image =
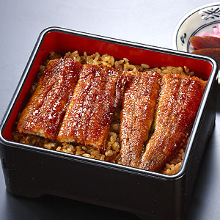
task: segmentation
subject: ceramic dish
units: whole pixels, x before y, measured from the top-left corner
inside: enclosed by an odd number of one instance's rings
[[[218,2],[214,3],[213,3],[201,6],[202,7],[197,8],[186,15],[184,16],[178,24],[174,32],[173,39],[173,47],[178,50],[188,52],[192,52],[193,49],[189,41],[189,39],[193,36],[197,35],[203,31],[210,32],[212,32],[212,30],[216,25],[220,24],[220,5]],[[218,84],[220,84],[220,74],[218,74]]]

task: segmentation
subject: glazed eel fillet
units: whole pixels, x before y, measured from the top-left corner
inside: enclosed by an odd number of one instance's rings
[[[192,77],[185,75],[168,74],[163,77],[163,81],[162,90],[160,96],[156,113],[155,126],[155,130],[152,136],[146,146],[146,149],[141,159],[141,164],[140,162],[139,168],[152,171],[158,171],[168,160],[172,159],[172,155],[178,152],[183,145],[185,145],[190,134],[204,91],[206,86],[206,82],[196,77]]]
[[[36,89],[22,113],[18,123],[17,128],[20,133],[26,133],[41,136],[48,139],[55,140],[57,136],[59,129],[67,107],[78,79],[79,73],[82,68],[82,64],[76,62],[69,58],[61,59],[50,60],[48,64],[42,75],[39,79]]]
[[[131,80],[126,84],[121,113],[120,118],[120,127],[119,136],[121,144],[121,158],[122,164],[130,166],[137,167],[142,152],[145,144],[148,139],[150,129],[153,121],[155,109],[159,93],[161,75],[155,72],[137,72],[130,76]]]
[[[62,123],[58,137],[58,141],[63,142],[76,142],[88,146],[92,146],[102,151],[104,150],[110,128],[110,124],[115,111],[119,104],[122,96],[124,78],[121,72],[109,67],[96,66],[88,64],[84,64],[76,87],[73,96]]]

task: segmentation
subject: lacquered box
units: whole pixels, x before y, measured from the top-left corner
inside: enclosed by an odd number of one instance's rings
[[[17,195],[34,198],[44,195],[53,195],[72,199],[131,212],[143,219],[184,219],[186,214],[198,170],[206,144],[213,130],[215,121],[217,63],[210,58],[153,46],[109,38],[56,27],[46,29],[40,34],[20,81],[1,124],[0,145],[1,160],[7,191]],[[188,143],[183,161],[179,172],[173,175],[167,175],[112,163],[33,146],[12,142],[12,134],[15,128],[16,118],[24,103],[38,72],[39,67],[52,51],[63,53],[76,50],[80,53],[85,51],[89,54],[97,52],[102,54],[108,53],[117,59],[128,58],[132,64],[148,63],[151,67],[172,66],[186,66],[195,72],[198,77],[208,81],[207,85]]]

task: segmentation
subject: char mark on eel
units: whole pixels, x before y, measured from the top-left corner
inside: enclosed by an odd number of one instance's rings
[[[207,82],[200,79],[196,77],[192,77],[185,75],[171,74],[167,74],[163,77],[163,81],[162,90],[160,96],[156,113],[155,126],[155,130],[152,136],[146,146],[146,149],[141,159],[141,164],[140,162],[139,168],[152,171],[157,171],[163,167],[168,160],[172,159],[172,155],[175,155],[187,142],[189,136],[200,105]]]
[[[130,73],[130,79],[126,85],[125,90],[122,106],[122,110],[120,116],[120,129],[119,136],[121,144],[121,156],[122,164],[130,166],[137,167],[140,160],[141,154],[144,148],[145,144],[148,139],[149,134],[152,123],[153,122],[155,109],[159,93],[160,85],[161,75],[155,72],[149,72]]]
[[[36,90],[31,97],[25,108],[22,113],[18,123],[17,128],[20,133],[25,133],[32,134],[44,137],[55,141],[63,118],[66,110],[71,98],[76,84],[78,80],[79,74],[82,68],[82,64],[76,62],[69,58],[62,58],[49,61],[48,65],[42,75],[39,79]]]
[[[87,146],[91,146],[104,152],[109,130],[110,132],[110,126],[115,110],[120,104],[123,92],[123,86],[125,83],[125,77],[121,72],[109,67],[100,66],[100,67],[88,64],[84,64],[75,90],[73,96],[62,123],[58,137],[58,141],[63,142],[76,142]]]

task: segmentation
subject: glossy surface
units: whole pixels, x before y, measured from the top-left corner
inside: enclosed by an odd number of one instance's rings
[[[112,68],[106,67],[99,67],[87,64],[85,64],[80,74],[78,82],[74,92],[73,97],[68,108],[65,116],[57,139],[61,142],[75,142],[83,144],[87,146],[92,146],[100,150],[104,150],[110,128],[110,124],[116,109],[119,105],[122,97],[123,89],[121,78],[122,73]]]
[[[173,153],[177,153],[186,143],[192,128],[196,115],[202,99],[206,84],[206,82],[196,77],[192,77],[181,75],[166,74],[163,78],[163,83],[162,90],[160,95],[156,114],[155,125],[155,130],[152,136],[147,144],[146,149],[141,160],[140,168],[153,171],[157,171],[159,169],[172,157]]]
[[[120,117],[120,131],[119,135],[121,144],[121,152],[122,164],[130,166],[138,167],[143,149],[148,138],[151,126],[153,122],[156,106],[157,101],[159,93],[161,75],[154,72],[145,72],[143,73],[134,73],[130,77],[130,81],[126,84],[125,92],[122,105],[122,109]]]
[[[182,4],[178,1],[158,1],[154,2],[144,1],[106,1],[104,5],[102,1],[94,1],[93,5],[90,1],[74,1],[70,0],[64,1],[53,0],[43,1],[25,1],[2,1],[1,8],[1,17],[0,24],[2,29],[0,45],[2,51],[1,55],[1,72],[0,89],[1,93],[0,104],[0,113],[2,118],[29,57],[40,31],[49,26],[56,25],[117,38],[171,48],[171,39],[173,31],[177,23],[182,17],[185,14],[201,5],[209,3],[209,0],[193,1],[188,1]],[[6,220],[43,219],[41,220],[56,219],[96,219],[120,220],[124,219],[135,220],[140,219],[129,213],[71,200],[49,196],[38,199],[30,199],[12,195],[6,191],[2,170],[0,170],[0,218]],[[200,171],[194,189],[193,196],[187,219],[194,220],[220,219],[220,204],[219,200],[220,192],[220,125],[220,86],[217,92],[218,99],[217,103],[216,124],[213,134],[207,144],[206,150],[200,167]],[[116,184],[119,188],[121,184]]]
[[[51,60],[48,64],[46,70],[44,71],[37,84],[37,87],[35,91],[22,113],[17,126],[18,131],[20,132],[38,135],[53,140],[55,140],[68,105],[72,96],[74,89],[78,79],[79,73],[82,67],[80,63],[75,62],[69,58],[59,59]]]

